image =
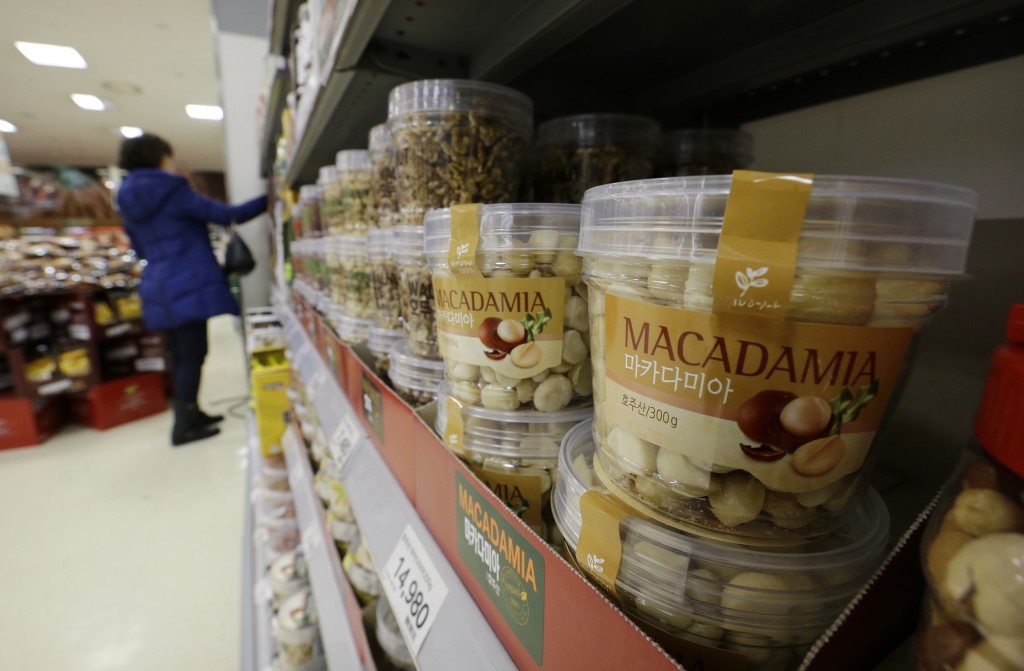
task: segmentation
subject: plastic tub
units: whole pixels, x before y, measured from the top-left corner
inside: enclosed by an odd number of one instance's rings
[[[318,619],[312,593],[308,590],[303,590],[282,602],[272,622],[272,633],[277,653],[277,662],[281,671],[304,671],[323,668],[323,654],[320,641]]]
[[[298,206],[298,225],[296,232],[297,239],[321,237],[324,232],[320,214],[320,209],[322,201],[321,189],[316,185],[300,186]]]
[[[454,394],[465,404],[478,404],[496,410],[511,410],[521,407],[549,412],[589,401],[591,395],[590,330],[585,288],[581,281],[581,264],[574,251],[578,241],[580,207],[569,204],[502,204],[462,207],[432,211],[426,216],[425,249],[434,282],[439,349],[449,378],[458,383]],[[476,256],[469,269],[458,251],[475,242]]]
[[[373,207],[374,222],[377,228],[384,229],[399,225],[400,221],[395,170],[395,153],[389,126],[385,123],[370,128],[368,149],[372,166],[370,185],[371,200]]]
[[[734,170],[748,167],[753,162],[753,137],[748,133],[740,130],[703,128],[705,129],[683,129],[666,133],[662,142],[662,153],[658,175],[664,177],[702,175],[730,175]]]
[[[375,634],[388,662],[396,669],[400,671],[416,671],[416,666],[403,638],[397,621],[387,599],[379,599],[376,604],[376,621]]]
[[[321,241],[328,280],[328,294],[333,305],[339,306],[344,305],[345,298],[344,291],[345,287],[344,280],[344,266],[340,236],[328,236]]]
[[[624,511],[617,538],[621,538],[621,560],[614,581],[614,594],[624,611],[663,642],[665,635],[691,642],[686,651],[712,668],[721,668],[723,650],[735,654],[733,667],[761,671],[796,668],[808,649],[857,594],[883,560],[889,535],[889,515],[880,497],[872,489],[834,534],[809,544],[768,548],[725,543],[694,536]],[[601,491],[592,467],[595,449],[590,422],[584,422],[565,435],[559,458],[559,475],[552,501],[554,515],[569,550],[575,552],[582,528],[581,497],[589,491]],[[585,558],[577,564],[586,567]]]
[[[362,605],[366,605],[380,595],[381,585],[368,547],[360,537],[356,541],[354,550],[346,554],[342,562],[343,569]]]
[[[370,190],[371,163],[367,150],[341,150],[336,155],[336,166],[340,189],[340,199],[342,218],[341,233],[346,234],[364,234],[371,228],[373,219]]]
[[[402,323],[406,333],[410,351],[421,357],[434,358],[438,357],[434,296],[431,274],[427,266],[423,248],[424,227],[420,226],[394,228],[394,257],[399,279],[399,293]]]
[[[403,329],[386,329],[375,326],[370,328],[367,347],[374,356],[375,369],[378,375],[384,376],[388,374],[390,365],[390,352],[395,343],[404,339],[405,335]]]
[[[534,196],[541,202],[566,203],[580,203],[586,190],[592,187],[617,182],[644,179],[654,176],[654,162],[660,134],[660,125],[653,119],[641,116],[618,114],[583,114],[552,119],[539,125],[536,142]]]
[[[339,339],[346,344],[352,345],[366,343],[369,336],[369,331],[373,324],[372,320],[356,318],[344,311],[340,311],[336,318],[337,331]]]
[[[867,489],[867,474],[879,455],[876,435],[900,391],[920,331],[945,301],[949,283],[963,275],[976,195],[968,190],[922,182],[833,176],[785,176],[740,172],[737,199],[729,198],[733,177],[674,178],[609,185],[587,191],[579,245],[589,292],[598,460],[611,483],[647,513],[669,523],[742,537],[797,541],[822,535],[837,527]],[[727,200],[734,202],[734,218],[757,212],[757,223],[734,227],[728,255],[718,260],[718,242]],[[756,236],[775,238],[785,231],[792,238],[767,243]],[[724,280],[712,294],[716,265]],[[796,208],[792,197],[804,194],[804,203]],[[788,273],[783,260],[792,252]]]
[[[269,567],[281,557],[298,549],[301,542],[301,534],[297,526],[293,527],[282,527],[267,535],[265,545],[266,562]]]
[[[390,354],[389,377],[395,390],[404,400],[416,406],[425,404],[435,400],[439,384],[444,376],[444,363],[439,360],[419,357],[411,353],[407,341],[399,340],[392,347]]]
[[[395,234],[391,228],[387,229],[372,230],[368,233],[366,247],[371,267],[376,326],[385,329],[401,329],[402,323],[401,319],[402,315],[400,283],[397,265],[394,256],[394,246]]]
[[[471,405],[461,406],[453,395],[453,384],[447,380],[439,387],[435,428],[451,451],[463,459],[474,473],[535,532],[547,541],[561,546],[561,539],[551,516],[550,499],[553,484],[557,473],[559,448],[564,434],[581,421],[592,416],[590,407],[567,409],[549,413],[534,411],[498,411]],[[449,413],[458,413],[458,421],[449,423]]]
[[[436,79],[409,82],[395,87],[389,94],[388,121],[396,154],[396,174],[402,225],[421,225],[427,210],[464,203],[513,201],[519,189],[521,160],[532,135],[533,106],[529,98],[509,88],[479,81]]]
[[[337,170],[334,165],[320,167],[317,185],[320,190],[322,200],[320,208],[320,214],[322,221],[322,227],[326,235],[339,235],[343,233],[342,221],[341,186]]]
[[[271,532],[282,527],[297,525],[294,501],[289,494],[285,497],[259,497],[256,501],[256,518],[257,526],[264,528]]]
[[[340,280],[342,288],[343,307],[349,316],[360,319],[371,320],[375,317],[376,307],[374,296],[373,276],[368,253],[366,235],[346,235],[338,238],[336,242],[341,264]]]
[[[300,591],[309,585],[307,567],[304,555],[300,548],[278,557],[271,565],[267,577],[273,592],[275,603],[279,603],[288,597]]]

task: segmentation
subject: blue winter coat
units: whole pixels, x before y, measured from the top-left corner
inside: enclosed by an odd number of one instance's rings
[[[193,190],[184,177],[158,169],[135,169],[126,177],[118,193],[117,200],[126,231],[137,254],[147,261],[140,287],[145,323],[151,329],[166,329],[223,314],[238,314],[238,305],[231,293],[225,276],[214,255],[209,238],[207,223],[226,225],[248,221],[266,210],[266,196],[260,196],[235,207],[204,197]]]

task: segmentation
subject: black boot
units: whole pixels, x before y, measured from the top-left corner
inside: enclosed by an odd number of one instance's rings
[[[206,425],[210,426],[220,422],[224,420],[224,415],[209,415],[201,410],[198,411],[201,422]]]
[[[219,428],[213,427],[203,422],[201,414],[196,403],[174,400],[174,423],[172,431],[172,446],[179,446],[191,442],[204,439],[216,435],[220,432]]]

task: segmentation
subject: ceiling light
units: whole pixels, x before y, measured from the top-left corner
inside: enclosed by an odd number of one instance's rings
[[[219,120],[223,119],[223,111],[221,107],[212,105],[206,105],[188,104],[186,107],[186,112],[188,116],[194,119],[209,120]]]
[[[143,135],[143,131],[140,127],[124,126],[120,126],[120,133],[126,138],[135,138]]]
[[[83,109],[95,111],[102,111],[106,109],[105,103],[99,98],[93,95],[87,94],[79,94],[78,93],[70,95],[76,105]]]
[[[13,133],[17,132],[17,127],[11,123],[5,120],[0,119],[0,133]]]
[[[85,60],[78,51],[71,47],[38,43],[16,41],[15,46],[28,60],[38,65],[82,69],[87,67]]]

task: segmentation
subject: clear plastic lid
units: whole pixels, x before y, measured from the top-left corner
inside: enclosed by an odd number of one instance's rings
[[[383,259],[392,255],[395,237],[394,229],[390,228],[385,228],[381,229],[373,229],[369,230],[366,236],[366,249],[371,259],[378,260]]]
[[[372,168],[368,150],[353,149],[337,151],[335,167],[339,175],[344,172],[353,171],[367,171]]]
[[[879,178],[815,175],[801,235],[798,268],[954,276],[963,274],[975,213],[977,194],[969,189],[935,183]],[[579,254],[617,258],[660,259],[710,263],[715,260],[722,221],[732,182],[732,176],[703,176],[640,180],[590,188],[583,199]]]
[[[529,97],[515,90],[496,84],[478,81],[453,79],[431,79],[410,82],[397,86],[390,91],[388,102],[388,119],[392,120],[404,115],[435,112],[470,112],[498,117],[512,123],[524,137],[529,138],[532,134],[533,104]]]
[[[493,251],[517,248],[549,251],[576,250],[580,226],[581,206],[572,204],[518,203],[482,205],[478,206],[480,238],[477,249],[483,251]],[[427,255],[432,258],[438,255],[447,256],[451,239],[451,208],[429,210],[424,219],[424,247]]]
[[[394,236],[393,249],[395,260],[400,263],[413,264],[422,262],[424,255],[424,234],[425,228],[421,226],[400,226],[391,228]]]
[[[366,342],[369,336],[369,332],[373,325],[373,320],[361,319],[350,316],[343,311],[336,315],[335,320],[339,338],[343,341],[350,344]]]
[[[889,535],[889,516],[883,500],[872,489],[838,532],[804,545],[772,548],[727,544],[693,536],[639,516],[627,516],[621,523],[623,550],[616,586],[620,598],[644,599],[645,608],[668,614],[686,613],[733,631],[740,630],[752,633],[773,632],[788,628],[807,634],[830,623],[873,573],[883,559]],[[591,421],[581,423],[566,434],[560,450],[558,476],[552,501],[553,515],[570,549],[578,544],[582,522],[579,499],[589,490],[603,491],[591,467],[595,450]]]
[[[368,141],[368,152],[371,154],[379,152],[385,152],[393,150],[391,133],[387,123],[383,123],[374,126],[370,129]]]
[[[390,359],[389,376],[395,384],[414,390],[433,393],[437,391],[438,387],[444,375],[444,361],[425,358],[416,356],[410,352],[407,342],[404,338],[394,343],[390,351]]]
[[[580,422],[593,416],[593,407],[580,407],[551,412],[528,410],[503,411],[465,404],[462,408],[464,445],[467,450],[487,456],[515,459],[554,459],[558,457],[560,445],[565,434]],[[435,427],[440,435],[445,435],[448,421],[447,399],[453,396],[451,382],[444,380],[439,387]]]
[[[363,235],[341,235],[334,238],[337,248],[337,253],[344,258],[350,257],[361,258],[368,258],[368,243],[367,236]]]
[[[753,137],[747,132],[734,129],[712,128],[699,128],[695,129],[684,129],[667,132],[663,137],[662,144],[666,159],[678,165],[684,165],[702,161],[710,157],[728,156],[737,168],[746,168],[753,161]]]
[[[404,339],[405,333],[403,329],[387,329],[374,326],[370,328],[367,345],[369,350],[374,354],[378,356],[388,356],[393,345],[400,340]]]
[[[337,181],[338,175],[336,167],[332,165],[323,166],[319,169],[317,185],[322,188],[323,186]]]
[[[554,144],[562,144],[574,147],[591,147],[609,143],[626,145],[641,153],[653,154],[658,146],[660,133],[660,124],[654,119],[636,115],[599,113],[601,114],[585,114],[561,117],[541,123],[537,130],[537,144],[542,146]]]

